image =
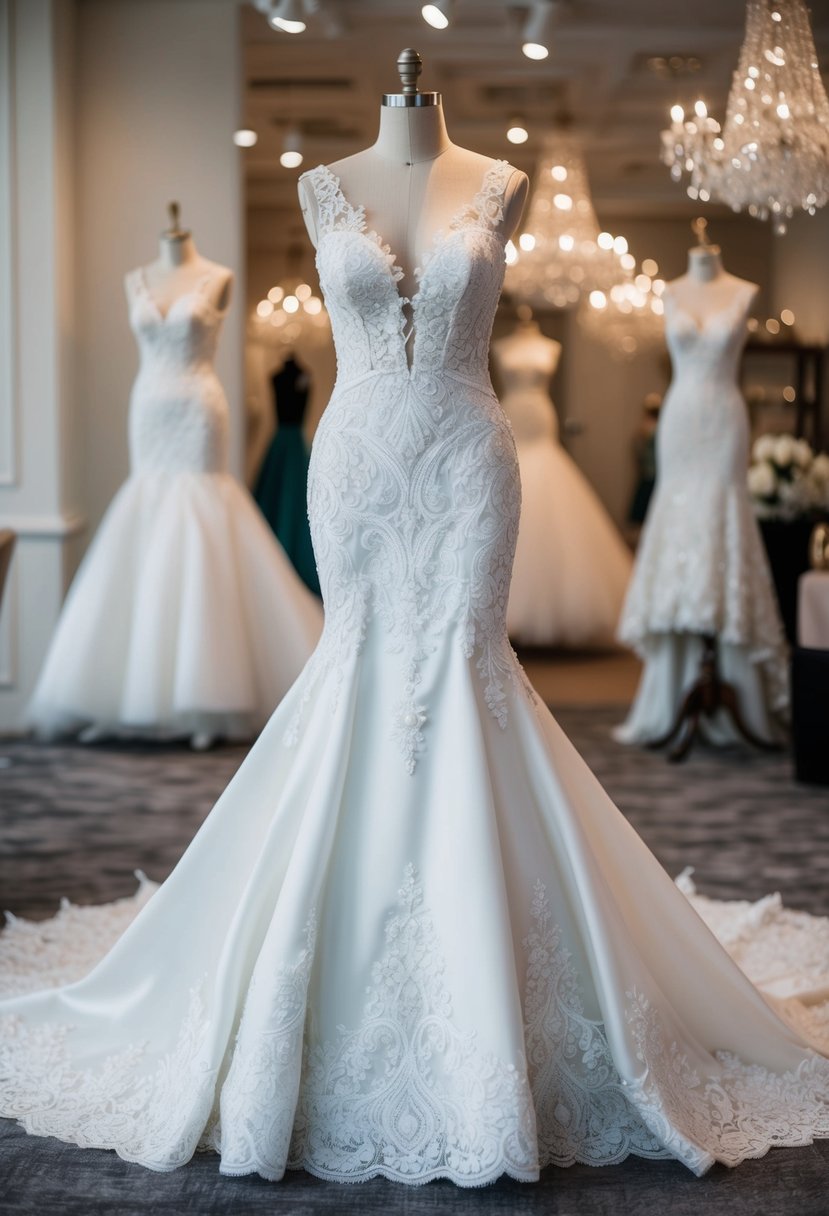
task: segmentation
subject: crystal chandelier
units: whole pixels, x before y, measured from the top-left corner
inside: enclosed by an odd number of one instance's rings
[[[771,218],[775,232],[785,232],[786,222],[800,208],[811,214],[829,201],[829,101],[820,75],[814,41],[804,0],[748,0],[745,37],[733,78],[723,127],[710,117],[703,101],[696,101],[693,115],[686,117],[680,105],[671,109],[672,126],[662,133],[662,158],[677,181],[688,175],[687,193],[694,199],[718,201],[762,219]]]
[[[584,294],[592,290],[607,290],[624,279],[633,261],[624,238],[600,231],[591,196],[584,159],[576,141],[566,136],[552,143],[539,161],[525,227],[518,239],[517,248],[510,242],[505,288],[517,298],[541,307],[567,308],[575,305]]]
[[[578,315],[579,325],[588,336],[606,346],[614,357],[623,360],[632,358],[644,349],[660,345],[664,337],[664,305],[662,297],[666,282],[658,276],[658,265],[651,259],[644,259],[639,273],[622,283],[614,284],[607,293],[596,288],[590,292]]]
[[[252,317],[254,327],[252,335],[270,345],[291,346],[312,336],[327,334],[329,323],[328,316],[321,299],[313,293],[312,288],[307,282],[299,281],[297,275],[290,275],[269,290],[268,295],[257,304]]]

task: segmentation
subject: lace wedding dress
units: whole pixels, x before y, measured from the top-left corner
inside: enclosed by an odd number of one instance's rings
[[[223,315],[209,299],[207,276],[162,314],[138,270],[128,277],[130,320],[140,350],[140,368],[132,392],[129,417],[131,474],[109,507],[68,594],[27,716],[43,736],[76,731],[91,725],[103,731],[161,735],[200,732],[247,737],[259,730],[295,679],[319,637],[322,623],[318,603],[304,588],[246,490],[227,470],[228,406],[212,365]]]
[[[770,740],[775,737],[774,713],[785,710],[788,702],[787,651],[767,558],[746,488],[749,436],[747,412],[737,381],[739,361],[747,333],[746,320],[754,289],[737,294],[731,305],[711,315],[700,325],[674,298],[669,288],[665,295],[666,335],[675,375],[663,406],[657,433],[657,483],[646,518],[619,629],[619,639],[636,650],[646,663],[628,720],[615,733],[623,743],[656,739],[671,727],[685,691],[697,677],[704,633],[717,635],[721,675],[736,687],[744,718],[757,735]],[[730,742],[738,737],[724,715],[702,723],[711,742]]]
[[[508,634],[515,642],[527,645],[578,648],[612,646],[632,563],[631,555],[596,494],[559,440],[556,410],[549,393],[549,381],[557,363],[561,347],[539,334],[521,329],[493,344],[493,354],[504,388],[502,407],[510,422],[516,444],[522,494],[521,513],[507,614]]]
[[[0,1001],[0,1110],[34,1133],[104,1148],[160,1171],[180,1166],[200,1147],[219,1152],[221,1172],[279,1178],[293,1166],[345,1183],[380,1175],[412,1184],[439,1177],[477,1186],[504,1174],[531,1181],[545,1164],[619,1162],[628,1154],[677,1158],[696,1172],[829,1134],[829,1061],[806,1045],[822,1043],[820,1017],[803,1002],[826,994],[825,971],[815,965],[782,996],[764,997],[726,953],[612,803],[527,684],[506,640],[505,614],[520,502],[514,444],[486,373],[487,343],[504,270],[503,205],[511,168],[495,161],[477,197],[436,240],[411,304],[415,342],[408,362],[404,302],[393,257],[324,166],[309,174],[320,207],[319,269],[337,343],[340,377],[312,448],[310,515],[327,612],[320,646],[174,871],[86,978],[71,948],[94,954],[132,918],[129,906],[65,911],[43,930],[11,926],[6,990],[62,985]]]

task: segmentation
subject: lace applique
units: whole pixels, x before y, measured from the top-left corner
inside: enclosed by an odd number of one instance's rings
[[[148,1059],[147,1044],[130,1045],[91,1068],[79,1070],[73,1063],[72,1044],[73,1027],[55,1022],[34,1025],[15,1015],[0,1018],[0,1110],[4,1116],[18,1119],[29,1134],[56,1137],[83,1147],[114,1149],[123,1158],[157,1170],[169,1170],[184,1164],[193,1154],[200,1129],[206,1124],[213,1101],[216,1073],[206,1058],[211,1028],[201,988],[194,988],[174,1048],[153,1064]]]
[[[535,885],[532,906],[532,929],[523,943],[528,961],[524,1012],[527,1059],[538,1128],[539,1156],[542,1165],[567,1166],[577,1162],[594,1165],[613,1164],[632,1154],[652,1158],[670,1156],[632,1106],[613,1060],[602,1023],[586,1018],[572,957],[561,940],[561,931],[552,923],[546,889],[539,880]]]
[[[280,966],[275,975],[256,969],[248,992],[227,1078],[222,1086],[219,1117],[203,1136],[202,1147],[211,1147],[221,1154],[221,1172],[230,1175],[258,1174],[273,1181],[283,1177],[294,1120],[295,1097],[299,1088],[308,987],[316,940],[316,913],[312,913],[305,930],[305,944],[294,964]]]
[[[411,864],[406,870],[398,907],[386,924],[384,954],[375,965],[363,1020],[356,1032],[341,1031],[337,1041],[308,1045],[289,1165],[338,1181],[358,1181],[380,1175],[399,1181],[420,1183],[443,1176],[461,1185],[482,1185],[504,1173],[530,1181],[538,1176],[532,1107],[524,1070],[480,1050],[474,1033],[460,1031],[454,1023],[451,997],[445,982],[445,965],[433,922],[424,906],[422,890]]]
[[[336,705],[339,673],[348,657],[359,654],[369,630],[381,630],[387,651],[400,657],[401,708],[389,730],[410,773],[428,740],[430,710],[420,677],[423,666],[453,632],[482,681],[486,706],[503,728],[507,722],[510,687],[524,695],[527,687],[506,637],[506,610],[520,504],[517,460],[511,431],[487,380],[487,348],[504,269],[503,244],[497,227],[503,218],[504,192],[514,170],[503,161],[491,165],[473,202],[458,212],[445,233],[438,235],[412,304],[414,323],[412,367],[408,368],[394,256],[375,233],[366,232],[365,212],[346,201],[336,177],[323,165],[308,176],[319,198],[320,230],[317,259],[337,346],[339,381],[315,437],[309,474],[309,513],[326,611],[325,629],[284,741],[295,744],[313,691],[325,682]]]
[[[701,1077],[675,1039],[669,1042],[660,1013],[649,999],[635,989],[626,994],[629,1003],[627,1018],[644,1071],[643,1080],[628,1085],[629,1094],[654,1134],[667,1150],[699,1175],[717,1160],[733,1167],[746,1159],[762,1156],[772,1147],[810,1145],[815,1138],[829,1136],[829,1061],[812,1053],[797,1070],[778,1075],[758,1065],[747,1065],[729,1052],[718,1052],[719,1075]]]

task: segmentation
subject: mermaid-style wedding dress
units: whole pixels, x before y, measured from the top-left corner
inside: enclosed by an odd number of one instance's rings
[[[620,1162],[627,1154],[676,1158],[697,1172],[829,1133],[829,1062],[805,1043],[819,1045],[820,1012],[798,1000],[825,985],[825,965],[766,999],[727,954],[616,809],[543,706],[537,702],[507,643],[505,616],[520,502],[514,442],[487,377],[487,344],[504,268],[504,241],[499,229],[510,168],[493,162],[475,199],[436,240],[412,303],[414,345],[408,362],[400,270],[323,166],[309,174],[320,207],[318,265],[339,351],[338,385],[315,438],[308,497],[327,616],[321,643],[172,875],[149,900],[99,964],[80,982],[66,982],[74,928],[85,920],[85,941],[110,917],[129,920],[129,909],[64,913],[46,931],[31,930],[46,951],[62,955],[62,987],[1,1002],[0,1110],[33,1132],[114,1151],[161,1171],[184,1164],[200,1146],[221,1153],[221,1172],[273,1178],[300,1166],[329,1180],[355,1181],[380,1175],[410,1184],[440,1177],[479,1186],[506,1172],[521,1181],[536,1179],[541,1165]],[[19,989],[58,978],[46,963],[34,981],[25,931],[11,931],[6,965]]]

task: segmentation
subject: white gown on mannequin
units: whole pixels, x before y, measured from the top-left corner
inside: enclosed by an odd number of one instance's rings
[[[736,687],[745,721],[761,738],[774,739],[773,712],[785,709],[789,696],[786,646],[766,554],[746,488],[749,437],[747,411],[737,381],[739,359],[747,334],[746,320],[754,289],[750,284],[731,304],[699,324],[674,298],[669,288],[665,295],[666,336],[675,374],[662,408],[657,435],[657,482],[646,518],[619,629],[619,639],[636,650],[646,663],[629,717],[615,733],[623,743],[656,739],[671,727],[684,693],[698,675],[702,634],[717,634],[721,675]],[[711,742],[728,742],[735,738],[732,726],[718,717],[702,725]]]
[[[632,565],[631,554],[590,485],[559,441],[556,411],[549,394],[549,381],[558,363],[561,346],[528,327],[521,327],[512,335],[493,344],[493,354],[504,385],[503,408],[512,425],[518,456],[522,496],[520,521],[507,615],[508,636],[521,644],[577,648],[614,646],[614,637]]]
[[[212,364],[223,315],[210,300],[207,278],[161,313],[138,270],[129,276],[130,320],[140,350],[140,369],[132,390],[129,418],[131,473],[108,509],[70,589],[28,711],[29,719],[42,735],[70,732],[92,725],[104,730],[159,734],[196,733],[248,736],[259,730],[300,671],[321,633],[320,606],[302,585],[248,493],[227,470],[228,405]]]
[[[200,1144],[220,1152],[222,1172],[278,1178],[291,1166],[344,1182],[380,1175],[411,1184],[438,1177],[477,1186],[505,1173],[531,1181],[545,1163],[617,1162],[629,1154],[679,1158],[695,1171],[829,1133],[829,1061],[812,1051],[736,967],[608,798],[526,682],[508,644],[504,618],[520,503],[512,436],[486,376],[487,343],[504,270],[503,205],[511,168],[495,161],[474,200],[437,239],[413,301],[415,344],[408,364],[398,272],[391,255],[324,166],[309,174],[320,208],[318,266],[338,348],[339,380],[314,442],[309,489],[311,519],[326,606],[324,635],[312,659],[176,868],[98,966],[81,982],[0,1002],[0,1111],[35,1133],[104,1148],[160,1171],[184,1164]],[[804,1012],[796,1000],[780,1013],[794,1020]]]

